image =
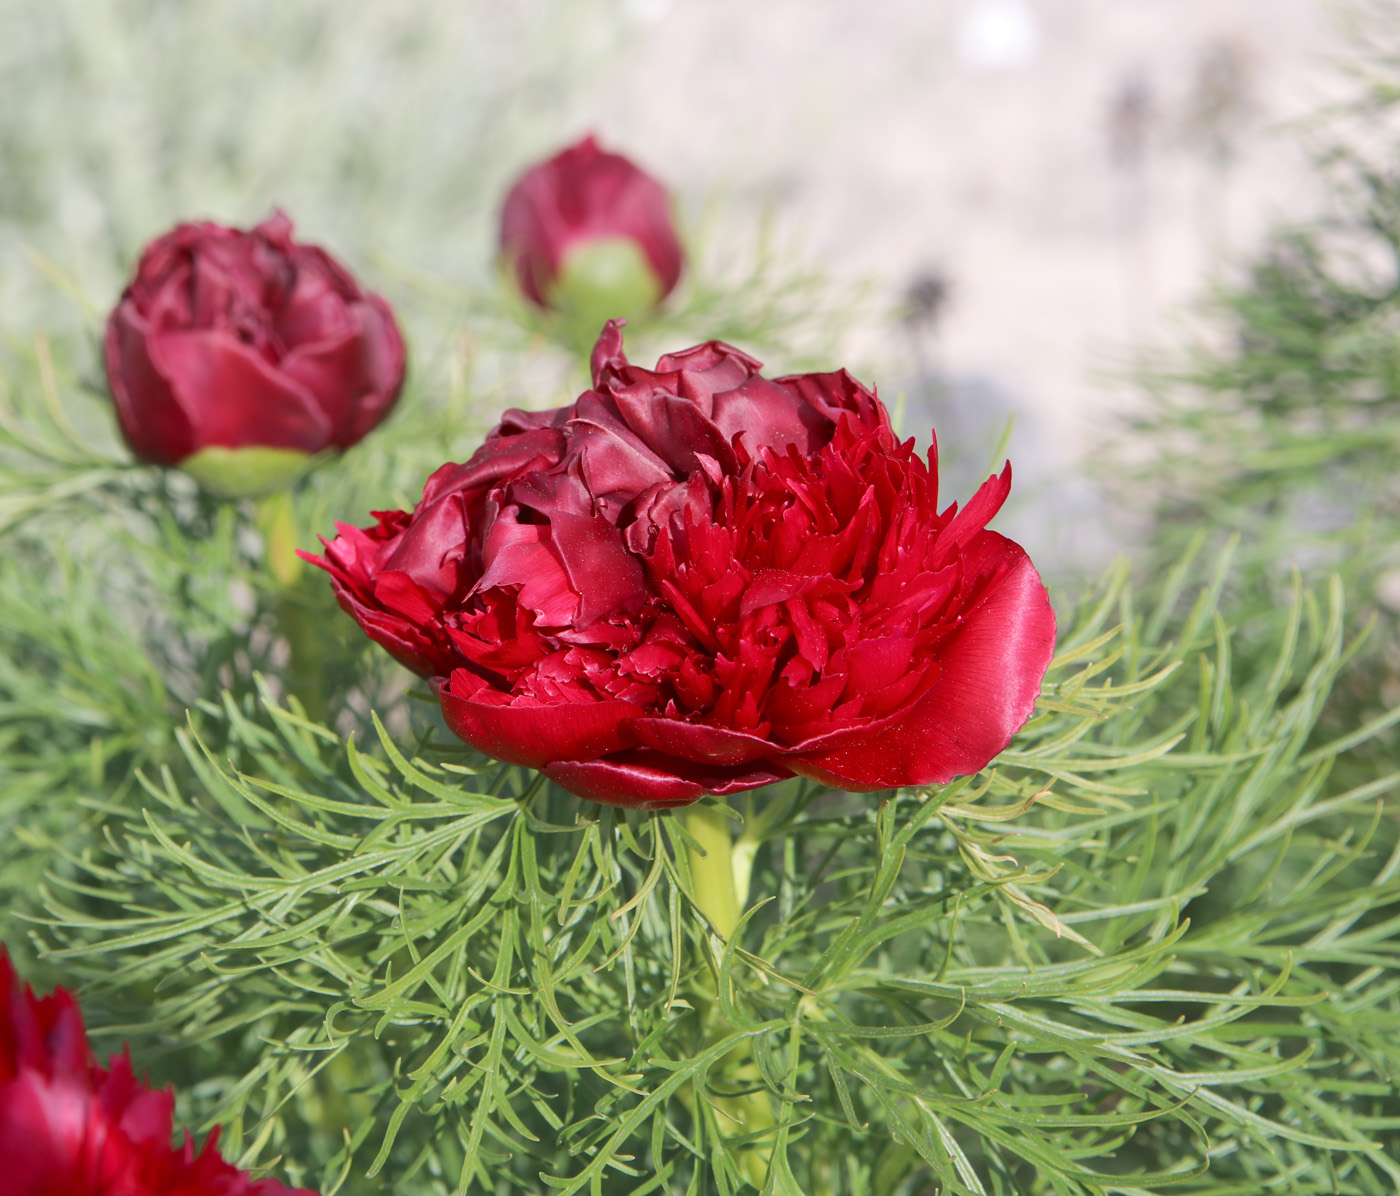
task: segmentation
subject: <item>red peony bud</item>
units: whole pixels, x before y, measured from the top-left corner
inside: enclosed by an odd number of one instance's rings
[[[664,187],[624,157],[600,150],[591,136],[521,175],[506,198],[501,221],[501,252],[527,299],[588,322],[589,335],[608,318],[638,315],[655,306],[675,287],[682,269],[683,256]]]
[[[225,1161],[216,1149],[216,1131],[197,1154],[187,1133],[181,1148],[171,1146],[174,1096],[170,1089],[155,1091],[136,1080],[128,1055],[113,1056],[107,1069],[96,1064],[88,1044],[80,1010],[71,994],[61,988],[40,999],[17,979],[5,950],[0,946],[0,1191],[7,1196],[315,1196],[305,1189],[289,1190],[274,1179],[255,1180]]]
[[[123,434],[136,456],[151,463],[184,468],[210,489],[230,497],[257,494],[284,486],[310,466],[313,455],[354,445],[384,418],[399,396],[405,373],[405,346],[388,304],[378,296],[363,292],[348,272],[322,249],[293,241],[291,220],[279,212],[249,232],[208,223],[182,224],[145,248],[133,280],[108,320],[105,347],[106,370]]]
[[[1019,545],[985,528],[1009,494],[1010,468],[985,483],[965,508],[938,509],[936,454],[923,459],[894,437],[883,404],[844,371],[765,380],[756,361],[717,341],[663,357],[652,372],[627,362],[618,325],[610,322],[593,353],[594,387],[570,406],[541,413],[510,411],[468,463],[438,469],[414,512],[378,512],[378,525],[362,530],[344,524],[317,563],[331,574],[340,603],[375,641],[434,682],[450,729],[484,753],[538,769],[580,797],[626,806],[660,807],[748,789],[796,774],[856,792],[944,782],[987,765],[1030,716],[1055,644],[1055,617],[1035,568]]]

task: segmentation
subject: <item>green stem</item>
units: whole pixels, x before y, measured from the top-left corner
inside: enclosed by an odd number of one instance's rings
[[[687,849],[694,899],[718,936],[728,942],[740,920],[745,893],[740,892],[737,873],[747,882],[751,858],[736,857],[727,815],[718,805],[697,803],[685,808],[682,816],[686,830],[696,843]],[[758,1087],[739,1096],[708,1096],[721,1136],[728,1137],[757,1133],[777,1125],[772,1102],[762,1083],[751,1048],[746,1042],[728,1054],[718,1070],[722,1084],[734,1088]],[[757,1188],[762,1188],[767,1176],[772,1148],[770,1143],[762,1142],[740,1147],[737,1154],[744,1177]],[[700,1004],[706,1046],[727,1034],[713,989],[706,987]]]
[[[277,614],[279,629],[288,643],[290,659],[285,680],[289,691],[297,697],[311,721],[324,722],[328,709],[324,680],[325,660],[323,630],[317,605],[299,584],[303,578],[303,564],[296,552],[299,535],[291,494],[284,490],[267,495],[257,502],[256,522],[264,537],[266,566],[277,586]]]
[[[278,596],[277,611],[279,627],[288,644],[290,657],[285,678],[288,690],[299,700],[306,715],[312,722],[325,723],[329,708],[326,694],[323,614],[307,601],[307,596],[293,589],[284,591]]]
[[[688,857],[696,902],[718,935],[727,941],[738,924],[741,914],[740,897],[736,890],[733,851],[727,816],[719,806],[701,802],[686,807],[682,815],[685,827],[698,846],[689,846]]]
[[[270,571],[280,587],[285,590],[293,588],[303,572],[303,563],[296,554],[298,535],[296,520],[290,494],[283,489],[266,496],[257,502],[256,522],[264,537],[266,560]]]

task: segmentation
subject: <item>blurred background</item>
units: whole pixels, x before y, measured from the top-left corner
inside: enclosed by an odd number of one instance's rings
[[[846,364],[900,410],[907,435],[937,425],[954,498],[984,476],[1011,417],[1018,500],[1010,531],[1075,570],[1097,564],[1116,544],[1086,470],[1103,429],[1134,400],[1124,372],[1140,349],[1172,338],[1182,310],[1282,217],[1303,215],[1316,200],[1299,120],[1323,105],[1338,76],[1339,19],[1322,0],[674,0],[418,0],[386,6],[266,0],[0,0],[0,325],[10,337],[63,326],[90,337],[146,241],[180,219],[207,217],[247,226],[278,205],[404,311],[421,376],[447,367],[474,313],[490,303],[498,200],[519,170],[590,130],[671,185],[691,233],[716,261],[777,241],[793,263],[819,267],[826,324],[804,343],[800,310],[787,337],[753,348],[774,370]],[[554,390],[528,404],[551,407],[570,397]],[[699,319],[684,344],[710,335]]]

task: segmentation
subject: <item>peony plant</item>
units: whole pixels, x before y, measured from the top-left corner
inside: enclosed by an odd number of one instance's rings
[[[171,1139],[170,1095],[139,1081],[126,1054],[97,1065],[70,994],[17,997],[0,1098],[0,1196],[21,1185],[88,1196],[281,1196],[279,1182],[243,1174],[234,1156],[285,1157],[279,1180],[348,1196],[466,1193],[643,1196],[666,1192],[825,1196],[1395,1191],[1400,1184],[1399,817],[1385,655],[1355,656],[1341,586],[1275,585],[1288,506],[1268,477],[1298,479],[1298,454],[1263,461],[1247,436],[1217,438],[1271,514],[1244,550],[1266,586],[1187,558],[1155,577],[1141,559],[1051,610],[1034,561],[987,526],[1011,483],[1006,470],[953,508],[938,493],[938,458],[899,443],[874,392],[839,372],[773,379],[731,345],[765,344],[771,306],[810,344],[824,339],[807,276],[777,269],[765,287],[692,281],[684,316],[715,339],[639,368],[608,328],[585,393],[553,412],[507,412],[482,448],[437,471],[450,437],[519,380],[563,364],[482,321],[483,301],[449,305],[462,356],[395,428],[392,451],[360,452],[297,494],[273,493],[257,508],[275,588],[254,551],[249,507],[190,501],[86,448],[82,351],[59,337],[0,345],[0,709],[0,913],[95,1010],[119,1011],[135,1058],[169,1060],[184,1123],[226,1126],[223,1145]],[[1243,385],[1277,403],[1386,405],[1356,380],[1385,380],[1387,292],[1357,296],[1346,344],[1319,356],[1315,337],[1222,380],[1217,415]],[[584,317],[576,287],[630,261],[644,311],[666,283],[636,228],[571,242],[539,297],[551,333],[596,332],[626,301]],[[358,302],[331,294],[303,347],[278,355],[277,268],[206,330],[215,342],[264,299],[271,324],[256,359],[296,374]],[[408,492],[321,552],[335,589],[287,564],[307,519]],[[189,453],[208,484],[247,494],[282,449],[253,437]],[[199,250],[141,319],[218,290],[222,257]],[[403,678],[330,610],[334,591],[376,640],[435,685],[432,704],[404,701]],[[392,205],[440,252],[442,232],[401,172],[387,171]],[[168,324],[141,343],[168,365],[189,329]],[[1346,458],[1317,476],[1346,490],[1364,481]],[[464,140],[452,152],[466,186],[484,163]],[[292,476],[330,448],[283,458]],[[175,399],[149,405],[154,436]],[[1374,533],[1367,568],[1390,568]]]
[[[392,410],[405,380],[405,345],[391,308],[380,296],[365,292],[341,264],[319,247],[295,242],[292,222],[280,211],[248,231],[206,222],[181,224],[147,246],[105,329],[105,366],[120,428],[136,457],[157,465],[179,467],[217,495],[242,498],[275,490],[298,478],[322,454],[343,451],[358,442]]]

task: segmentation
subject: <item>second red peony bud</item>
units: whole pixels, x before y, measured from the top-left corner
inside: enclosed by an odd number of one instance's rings
[[[506,197],[501,220],[501,253],[523,295],[535,304],[574,319],[593,336],[606,319],[643,315],[673,290],[682,272],[683,253],[672,217],[670,200],[663,185],[623,156],[602,150],[591,136],[524,172]]]

